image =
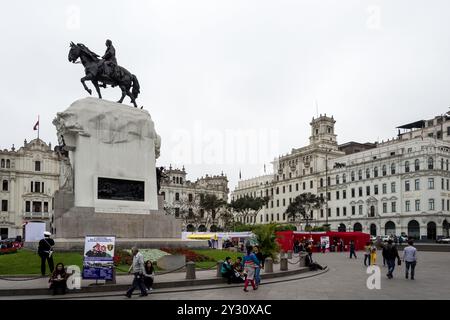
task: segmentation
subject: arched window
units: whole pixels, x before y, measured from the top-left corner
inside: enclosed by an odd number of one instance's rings
[[[390,221],[388,221],[385,225],[385,235],[390,235],[392,236],[396,234],[396,226],[394,222]]]
[[[415,166],[414,164],[415,170],[415,171],[419,171],[420,169],[420,163],[419,159],[416,159],[415,162]]]
[[[374,170],[374,177],[378,177],[378,167],[375,167]]]
[[[405,168],[405,172],[410,172],[410,166],[409,161],[405,161],[405,165],[404,163]]]
[[[366,170],[366,178],[369,179],[370,177],[370,170],[368,167]]]
[[[346,184],[346,175],[344,172],[342,180],[344,184],[345,182]]]
[[[2,190],[4,191],[8,191],[8,182],[7,180],[3,180],[2,185]]]
[[[361,180],[362,180],[362,170],[359,170],[358,173],[358,179]]]
[[[355,173],[353,170],[351,173],[351,181],[355,181]]]
[[[386,176],[387,172],[386,169],[386,165],[383,165],[382,168],[382,175],[385,176]]]
[[[395,163],[392,163],[391,166],[391,174],[395,174],[396,172],[396,168]]]
[[[1,159],[0,163],[0,167],[3,168],[5,168],[5,160],[3,159]]]
[[[6,168],[10,168],[10,161],[8,158],[6,161]]]
[[[429,170],[433,170],[434,166],[433,164],[434,162],[432,157],[429,157],[428,160],[428,168]]]
[[[336,175],[336,184],[339,184],[340,183],[340,179],[339,175]]]
[[[324,182],[323,178],[320,178],[320,187],[323,187]]]

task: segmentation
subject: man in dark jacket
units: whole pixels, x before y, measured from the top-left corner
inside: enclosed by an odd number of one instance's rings
[[[383,250],[385,258],[388,266],[388,271],[387,276],[390,280],[391,279],[393,278],[393,274],[395,267],[395,259],[397,259],[399,264],[400,263],[400,259],[397,248],[396,247],[393,243],[392,239],[390,239],[389,238],[387,246],[386,244]]]
[[[45,233],[44,231],[44,238],[40,240],[38,248],[38,255],[40,256],[41,260],[41,275],[45,277],[46,269],[46,260],[48,263],[51,274],[54,270],[54,265],[52,253],[53,253],[53,247],[55,244],[54,240],[50,238],[51,234],[51,233],[46,231]]]

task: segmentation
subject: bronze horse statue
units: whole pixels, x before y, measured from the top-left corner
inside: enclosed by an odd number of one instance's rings
[[[106,61],[99,58],[99,56],[81,43],[75,44],[71,41],[68,57],[69,62],[76,63],[79,57],[85,69],[86,76],[80,79],[84,88],[91,96],[92,90],[87,87],[85,81],[91,81],[95,88],[100,99],[102,98],[100,90],[100,81],[105,89],[107,84],[111,85],[112,87],[119,86],[122,92],[122,97],[116,102],[121,103],[127,94],[130,98],[135,108],[137,107],[136,100],[140,91],[139,83],[135,75],[131,74],[128,70],[118,65],[106,66]]]

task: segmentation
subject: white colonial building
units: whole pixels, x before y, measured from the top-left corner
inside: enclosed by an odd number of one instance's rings
[[[214,223],[221,224],[220,220],[213,222],[210,216],[200,206],[200,200],[203,195],[208,194],[214,194],[219,199],[227,201],[229,191],[227,178],[224,174],[202,177],[193,182],[186,179],[187,174],[184,167],[180,169],[170,167],[165,173],[167,177],[162,180],[160,193],[163,197],[165,210],[169,213],[174,215],[178,218],[184,218],[183,230],[184,229],[209,230]]]
[[[432,239],[449,233],[450,211],[449,167],[450,153],[450,123],[445,117],[398,127],[412,131],[400,133],[395,139],[380,143],[358,143],[354,142],[338,145],[334,131],[334,119],[325,115],[312,120],[310,143],[307,147],[292,150],[289,154],[280,157],[273,162],[274,174],[238,182],[238,187],[232,192],[232,199],[246,195],[255,196],[267,195],[271,198],[268,204],[254,219],[246,222],[257,223],[277,222],[284,223],[289,221],[284,213],[291,200],[301,193],[308,192],[324,197],[325,202],[322,208],[313,212],[311,224],[319,226],[327,223],[335,230],[365,231],[373,235],[405,233],[416,238],[425,238]]]
[[[35,139],[28,143],[25,139],[24,146],[17,150],[13,147],[9,150],[0,151],[0,180],[1,184],[0,195],[1,208],[0,215],[0,222],[1,238],[12,238],[18,236],[24,236],[24,225],[30,221],[36,221],[45,222],[48,231],[52,230],[52,223],[54,202],[53,199],[55,191],[59,189],[60,169],[59,155],[55,152],[51,150],[51,146],[39,139]]]

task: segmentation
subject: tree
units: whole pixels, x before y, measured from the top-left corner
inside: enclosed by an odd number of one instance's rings
[[[202,194],[200,197],[200,201],[199,206],[208,214],[208,218],[212,219],[211,220],[211,225],[215,225],[217,221],[219,210],[226,205],[226,201],[217,197],[215,194]]]
[[[242,222],[247,223],[247,217],[256,217],[258,213],[269,201],[269,197],[253,197],[245,196],[232,201],[229,206],[233,211],[237,212],[238,216],[242,218]]]
[[[291,219],[294,223],[299,217],[299,220],[306,220],[306,226],[309,227],[309,220],[312,220],[312,212],[314,209],[318,209],[322,207],[324,201],[322,197],[318,197],[314,194],[310,193],[303,193],[294,198],[294,199],[289,205],[285,212]]]
[[[164,209],[167,213],[173,215],[177,218],[183,219],[185,227],[191,224],[195,227],[197,227],[202,223],[204,219],[201,215],[200,208],[198,200],[189,201],[185,196],[176,201],[172,204],[165,204]],[[178,216],[176,213],[178,208]]]

